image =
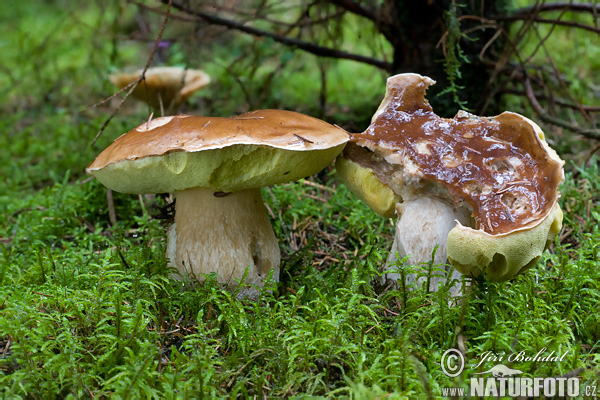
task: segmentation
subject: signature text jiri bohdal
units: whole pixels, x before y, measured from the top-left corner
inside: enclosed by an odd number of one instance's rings
[[[544,347],[540,350],[535,355],[531,356],[522,351],[508,354],[502,353],[496,353],[488,351],[482,353],[478,364],[473,368],[476,369],[486,362],[502,363],[503,362],[528,362],[532,361],[537,362],[562,362],[569,352],[565,352],[562,354],[558,353],[554,350],[547,354],[545,354],[548,349]]]

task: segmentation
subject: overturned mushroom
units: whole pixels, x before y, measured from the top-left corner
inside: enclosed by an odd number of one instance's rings
[[[477,117],[461,111],[453,120],[438,117],[425,99],[426,89],[435,81],[416,74],[399,74],[388,79],[386,95],[367,130],[360,134],[354,134],[336,165],[337,172],[348,187],[380,215],[391,217],[395,212],[398,216],[395,238],[388,265],[396,260],[396,250],[401,257],[411,254],[413,263],[429,262],[435,246],[439,246],[433,262],[445,263],[447,259],[462,274],[477,275],[485,270],[490,279],[499,281],[511,279],[535,264],[561,228],[562,214],[558,204],[559,195],[558,188],[564,177],[563,162],[548,145],[540,128],[530,120],[515,113],[507,112],[491,118]],[[431,280],[430,289],[435,290],[438,283],[446,279],[443,275]]]
[[[134,97],[147,103],[157,111],[175,109],[181,104],[187,101],[190,96],[196,91],[206,86],[210,83],[210,77],[203,70],[186,69],[179,67],[154,67],[147,70],[143,79],[132,93]],[[138,70],[130,73],[117,73],[110,76],[111,82],[119,88],[123,88],[137,81],[144,70]]]
[[[202,279],[201,274],[216,273],[222,282],[234,285],[243,278],[247,268],[246,283],[260,286],[272,270],[274,280],[278,281],[280,256],[279,247],[265,210],[260,191],[261,187],[295,180],[318,172],[324,168],[340,153],[348,139],[348,134],[343,130],[318,119],[294,112],[275,110],[261,110],[230,118],[197,117],[184,115],[158,118],[143,124],[120,137],[97,157],[87,169],[108,188],[125,193],[160,193],[173,192],[176,198],[175,223],[170,230],[167,255],[182,275]],[[252,288],[241,294],[253,296],[257,293]]]

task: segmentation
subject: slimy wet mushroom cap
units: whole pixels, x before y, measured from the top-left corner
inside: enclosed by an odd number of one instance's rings
[[[491,278],[500,280],[509,279],[533,265],[560,228],[562,215],[557,202],[559,196],[558,187],[563,179],[562,161],[544,140],[544,135],[535,123],[515,113],[507,112],[491,118],[474,116],[460,111],[454,119],[441,118],[435,114],[425,98],[426,88],[435,82],[428,78],[414,74],[401,74],[388,79],[386,96],[367,130],[360,134],[354,134],[344,153],[345,163],[351,162],[369,170],[381,183],[390,188],[401,204],[423,196],[432,196],[447,201],[459,211],[468,211],[471,221],[456,217],[460,222],[449,232],[447,248],[448,259],[464,274],[478,274],[484,267]],[[520,232],[519,242],[509,244],[510,238]],[[351,181],[352,177],[342,178]]]
[[[540,218],[548,214],[558,198],[558,185],[563,180],[562,163],[546,143],[542,132],[533,122],[515,113],[507,112],[492,118],[482,118],[461,112],[454,120],[438,117],[424,99],[426,85],[422,83],[417,87],[424,90],[410,92],[404,85],[388,86],[388,106],[378,112],[369,128],[364,133],[353,135],[353,142],[368,148],[375,146],[393,164],[397,159],[407,172],[422,180],[439,183],[445,187],[456,202],[465,201],[472,207],[477,228],[491,234],[500,234],[525,229],[538,223]]]

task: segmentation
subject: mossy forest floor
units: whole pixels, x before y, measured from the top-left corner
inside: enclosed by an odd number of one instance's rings
[[[89,108],[114,92],[106,76],[111,68],[143,65],[152,45],[120,39],[131,26],[136,8],[128,2],[92,2],[74,7],[74,2],[20,1],[0,9],[0,117],[0,398],[165,398],[349,396],[353,398],[431,398],[441,396],[443,387],[468,388],[469,378],[499,363],[522,371],[526,377],[579,377],[582,388],[600,381],[600,180],[597,156],[586,157],[595,143],[573,144],[581,140],[566,132],[549,138],[567,162],[561,201],[565,216],[562,232],[534,269],[508,283],[477,281],[456,306],[445,289],[433,294],[418,287],[408,291],[381,284],[379,278],[392,241],[393,221],[378,217],[339,183],[332,170],[307,179],[262,190],[283,255],[281,281],[264,289],[258,301],[239,300],[211,279],[199,286],[171,279],[164,255],[169,214],[163,198],[113,193],[117,224],[110,224],[106,189],[83,171],[96,155],[120,134],[148,119],[149,109],[129,98],[93,147],[91,143],[120,98]],[[272,78],[293,83],[263,99],[251,80],[243,89],[225,66],[242,52],[249,39],[227,33],[232,48],[213,47],[213,58],[201,65],[213,78],[213,85],[193,98],[184,112],[225,116],[255,108],[280,107],[315,114],[320,90],[315,58],[308,56]],[[385,76],[352,62],[341,62],[330,68],[328,121],[353,129],[363,129],[383,94]],[[466,368],[453,379],[444,374],[440,364],[444,351],[456,347],[465,353]],[[487,352],[506,357],[519,352],[530,356],[560,354],[561,361],[478,361]],[[300,53],[265,45],[257,57],[292,57]],[[242,78],[263,81],[270,71],[266,67]],[[173,51],[170,62],[190,60],[185,53]],[[398,262],[398,270],[405,273],[415,268],[409,262]],[[371,77],[362,85],[345,77],[360,75]],[[156,31],[161,20],[159,15],[150,27]]]

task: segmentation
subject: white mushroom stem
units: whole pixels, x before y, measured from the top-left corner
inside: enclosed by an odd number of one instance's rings
[[[167,255],[181,275],[203,280],[203,274],[215,273],[220,281],[234,287],[243,277],[248,267],[245,283],[262,287],[269,272],[273,269],[273,280],[278,281],[279,275],[280,253],[277,240],[272,229],[259,189],[253,189],[230,193],[215,193],[212,189],[196,188],[176,192],[175,223],[169,233]],[[244,296],[256,297],[257,291],[249,289],[243,292]]]
[[[410,255],[408,262],[415,265],[422,263],[426,264],[431,261],[434,248],[438,246],[433,262],[434,268],[430,277],[429,291],[439,291],[439,284],[448,280],[447,273],[451,268],[447,265],[443,265],[447,263],[446,246],[448,233],[456,224],[456,219],[466,226],[470,226],[470,215],[463,209],[458,209],[444,200],[434,196],[424,195],[395,205],[398,217],[392,249],[387,261],[386,270],[395,268],[398,260]],[[420,277],[416,274],[409,274],[405,279],[408,284],[417,281],[420,286],[427,280],[428,271],[422,271],[421,275],[426,275]],[[385,278],[395,280],[403,279],[399,273],[388,273]],[[451,289],[451,293],[455,295],[459,293],[462,285],[454,285]],[[461,274],[454,269],[450,278],[460,280]],[[428,269],[428,264],[422,266]]]

